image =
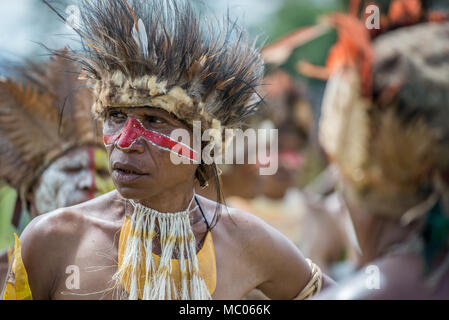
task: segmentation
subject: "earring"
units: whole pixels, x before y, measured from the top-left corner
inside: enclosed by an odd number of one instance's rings
[[[209,185],[208,183],[208,179],[206,177],[205,173],[203,171],[203,167],[199,167],[197,170],[197,175],[196,175],[199,182],[201,188],[204,189]]]

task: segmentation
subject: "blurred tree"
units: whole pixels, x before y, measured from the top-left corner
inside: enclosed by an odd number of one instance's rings
[[[283,0],[283,3],[270,19],[270,23],[265,25],[267,34],[269,38],[269,42],[277,39],[298,28],[315,24],[320,16],[330,12],[346,10],[348,1],[342,0],[323,0],[319,1],[303,0]],[[335,41],[336,37],[336,32],[328,32],[315,40],[302,46],[294,51],[290,57],[282,67],[293,75],[297,75],[295,65],[298,60],[305,60],[318,65],[324,64],[329,49]]]
[[[268,38],[267,43],[274,41],[287,34],[299,28],[316,24],[319,17],[328,13],[338,11],[347,11],[348,0],[322,0],[318,1],[308,0],[283,0],[282,3],[274,13],[265,21],[260,21],[260,25],[263,26]],[[301,75],[296,71],[296,65],[301,59],[317,65],[324,65],[329,50],[336,40],[336,31],[329,31],[316,39],[294,50],[291,55],[281,67],[295,78],[304,82],[308,89],[308,96],[311,101],[315,115],[315,119],[319,118],[322,95],[325,86],[325,82],[320,80],[308,78]],[[267,66],[267,70],[270,71],[270,66]]]

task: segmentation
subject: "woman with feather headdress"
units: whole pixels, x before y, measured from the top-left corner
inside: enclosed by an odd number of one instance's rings
[[[8,78],[0,82],[0,179],[2,183],[0,191],[0,208],[3,221],[11,226],[11,232],[3,236],[14,239],[13,230],[19,235],[30,219],[61,207],[72,206],[112,190],[113,186],[109,173],[106,153],[97,132],[101,124],[91,118],[88,113],[93,97],[77,78],[76,73],[78,69],[74,63],[58,57],[42,66],[27,63],[16,70],[21,81]],[[3,286],[11,254],[6,249],[0,257],[2,273],[0,279]],[[20,272],[13,267],[11,271],[18,277]],[[27,287],[19,287],[19,296]]]
[[[263,74],[263,63],[258,51],[234,22],[202,24],[187,1],[170,1],[82,0],[80,8],[80,23],[73,27],[81,37],[84,50],[65,55],[81,63],[83,70],[82,76],[94,89],[93,113],[104,121],[103,137],[107,150],[113,180],[117,190],[77,206],[58,210],[33,220],[22,235],[22,255],[33,297],[37,299],[212,299],[239,299],[256,286],[269,297],[278,299],[307,298],[320,290],[325,278],[317,266],[306,259],[286,238],[254,216],[195,195],[195,184],[205,185],[219,180],[215,162],[201,162],[199,153],[190,140],[180,141],[171,137],[174,130],[192,133],[195,121],[201,121],[201,133],[214,128],[210,138],[219,153],[223,144],[222,133],[225,128],[236,128],[258,108],[257,90]],[[76,266],[80,282],[67,284],[66,266]],[[186,158],[188,163],[175,164],[173,159]]]

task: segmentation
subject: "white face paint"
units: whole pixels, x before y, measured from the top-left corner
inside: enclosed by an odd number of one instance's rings
[[[54,161],[43,173],[40,178],[36,189],[33,196],[34,204],[37,210],[38,214],[40,214],[54,210],[58,208],[70,206],[92,199],[97,190],[96,181],[96,175],[100,168],[95,164],[94,153],[95,148],[82,147],[72,150]],[[102,168],[102,175],[108,174],[106,164],[106,168]]]

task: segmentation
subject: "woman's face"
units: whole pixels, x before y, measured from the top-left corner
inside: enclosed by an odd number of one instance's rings
[[[34,190],[32,203],[36,212],[32,214],[42,214],[63,207],[71,206],[91,199],[101,194],[111,191],[113,187],[108,168],[107,155],[104,149],[96,147],[88,147],[86,146],[73,149],[57,159],[42,173]]]
[[[144,200],[182,184],[191,185],[193,190],[195,173],[197,165],[191,162],[187,164],[175,164],[172,160],[174,150],[172,146],[178,143],[169,138],[174,129],[185,129],[192,138],[192,133],[188,126],[163,110],[150,107],[140,107],[128,108],[110,108],[105,116],[103,133],[109,160],[113,181],[116,188],[123,197],[136,200]],[[190,150],[188,145],[185,150]]]

